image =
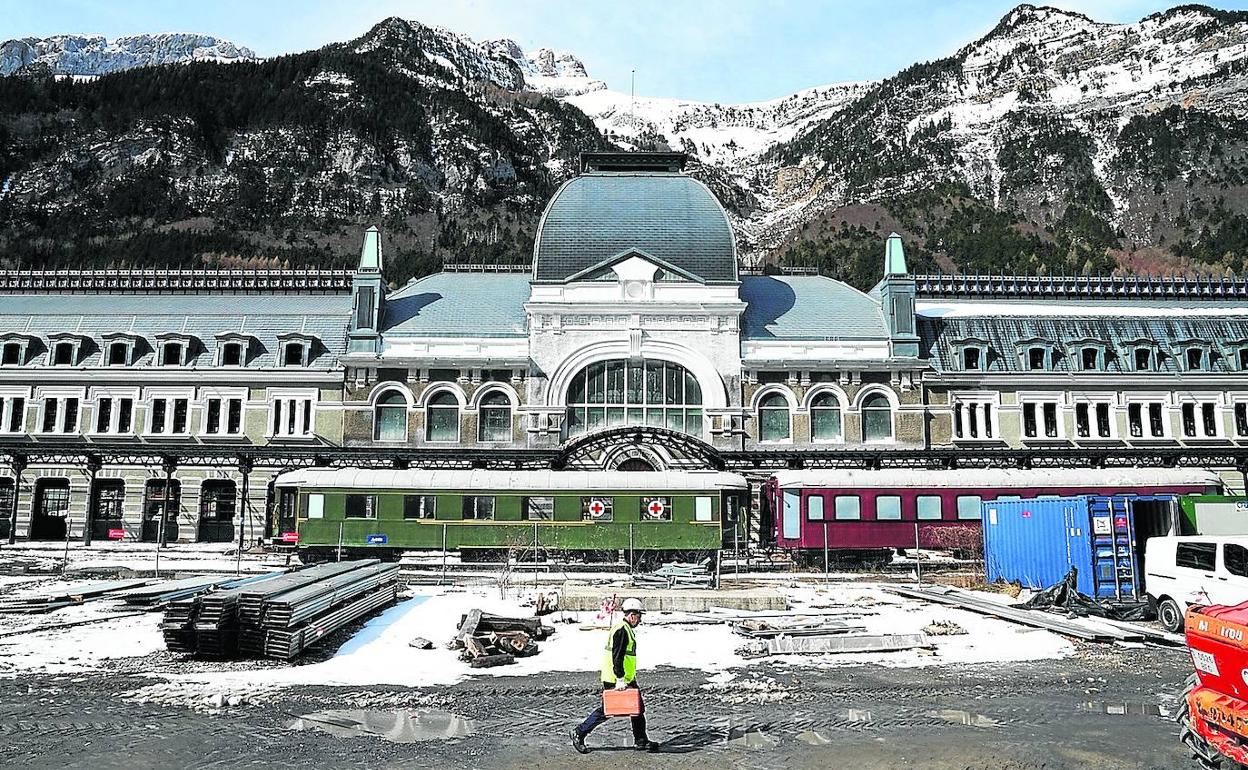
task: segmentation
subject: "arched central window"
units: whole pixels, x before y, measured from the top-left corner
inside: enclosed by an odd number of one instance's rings
[[[840,440],[842,436],[842,416],[840,403],[834,394],[824,393],[816,396],[811,405],[811,421],[812,439],[816,441],[833,441]]]
[[[374,439],[381,441],[405,441],[407,437],[407,401],[402,393],[392,390],[383,394],[377,401],[375,406],[374,427]]]
[[[591,364],[574,376],[567,392],[567,435],[572,436],[605,427],[629,425],[646,425],[671,429],[698,435],[703,433],[702,393],[696,378],[682,366],[664,361],[635,361],[617,360]]]
[[[893,438],[893,431],[891,406],[886,396],[877,393],[867,397],[862,406],[863,428],[863,442],[871,442],[888,441]]]
[[[776,393],[772,393],[763,397],[758,406],[760,427],[759,432],[760,441],[767,442],[788,440],[791,436],[791,428],[789,404],[783,395]]]
[[[454,442],[459,440],[459,404],[454,395],[448,392],[442,392],[433,396],[428,402],[427,409],[426,440],[432,442]]]
[[[506,395],[498,391],[487,395],[482,399],[479,409],[479,417],[478,440],[485,442],[511,441],[512,437],[511,405]]]

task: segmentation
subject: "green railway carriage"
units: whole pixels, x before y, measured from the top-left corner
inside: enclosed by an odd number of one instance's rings
[[[299,552],[308,559],[329,558],[342,548],[345,554],[395,558],[404,550],[457,548],[466,559],[510,549],[541,553],[575,552],[587,556],[630,551],[648,560],[698,552],[718,552],[748,501],[748,482],[740,475],[711,471],[672,471],[648,472],[585,471],[404,470],[344,468],[297,470],[280,475],[275,482],[278,492],[293,502]]]

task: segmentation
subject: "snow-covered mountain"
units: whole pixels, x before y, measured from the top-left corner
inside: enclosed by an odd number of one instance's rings
[[[733,105],[627,95],[594,78],[576,54],[543,48],[530,52],[508,39],[482,41],[413,21],[386,19],[359,39],[267,63],[241,81],[227,67],[198,69],[180,91],[177,70],[147,69],[88,85],[72,99],[56,91],[31,99],[39,79],[0,85],[0,134],[11,149],[0,157],[0,248],[29,248],[50,222],[82,236],[83,249],[101,259],[117,252],[135,223],[168,225],[168,230],[143,229],[143,238],[170,238],[208,226],[234,254],[261,253],[301,239],[301,259],[346,238],[356,224],[382,217],[413,272],[445,259],[522,259],[545,195],[574,172],[577,150],[610,147],[686,150],[694,159],[690,171],[709,183],[729,209],[744,258],[813,265],[864,286],[878,274],[878,238],[894,229],[907,237],[914,267],[995,271],[1248,270],[1248,15],[1185,5],[1131,24],[1104,24],[1074,13],[1022,4],[991,31],[945,59],[917,64],[883,81],[824,85],[765,102]],[[55,142],[37,128],[55,119],[60,128]],[[184,253],[195,244],[185,239],[163,253]],[[114,103],[127,92],[151,103]],[[5,89],[14,104],[33,105],[4,112]]]
[[[60,35],[44,38],[9,39],[0,44],[0,77],[40,67],[53,75],[96,76],[137,67],[193,61],[218,61],[225,62],[256,59],[251,49],[212,36],[181,33],[124,36],[109,40],[100,35]]]

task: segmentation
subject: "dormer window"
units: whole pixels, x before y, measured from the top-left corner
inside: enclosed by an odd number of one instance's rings
[[[979,370],[982,368],[981,349],[977,347],[968,347],[963,350],[963,370]]]
[[[184,356],[185,346],[180,342],[167,342],[162,345],[161,352],[161,366],[182,366],[184,362]]]
[[[1203,348],[1195,347],[1189,347],[1185,352],[1186,369],[1189,371],[1205,371],[1207,368],[1207,359],[1206,352]]]
[[[1133,360],[1134,364],[1134,370],[1140,372],[1153,371],[1155,367],[1153,351],[1151,349],[1141,347],[1134,350]]]
[[[21,366],[24,362],[24,343],[16,341],[9,341],[4,343],[2,349],[0,349],[0,364],[8,366]]]
[[[1101,351],[1098,347],[1086,346],[1080,349],[1080,363],[1082,371],[1098,371],[1102,368],[1101,363]]]
[[[1238,348],[1237,357],[1238,367],[1240,371],[1248,371],[1248,346]]]
[[[221,354],[220,365],[225,366],[241,366],[243,362],[243,357],[242,353],[243,347],[241,342],[229,342],[222,345]]]
[[[989,366],[989,344],[987,340],[975,338],[953,340],[954,351],[962,370],[967,371],[980,371],[987,370]]]
[[[58,366],[73,366],[75,357],[75,344],[67,341],[62,341],[54,344],[52,357],[53,359],[52,364]]]
[[[107,365],[112,366],[125,366],[130,364],[130,356],[131,344],[123,341],[115,341],[108,344],[107,353]]]
[[[306,359],[305,344],[297,342],[286,343],[283,349],[283,365],[288,366],[304,366]]]
[[[1042,371],[1048,369],[1048,349],[1044,347],[1030,347],[1027,351],[1027,356],[1028,370],[1035,371]]]

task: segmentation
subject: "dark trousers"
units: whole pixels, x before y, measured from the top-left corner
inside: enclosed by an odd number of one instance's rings
[[[586,737],[597,727],[608,720],[600,699],[597,707],[576,730],[582,737]],[[647,741],[644,696],[641,700],[640,713],[636,716],[631,717],[631,723],[634,741],[640,743]],[[603,683],[603,691],[614,689],[615,684]],[[639,689],[636,682],[628,683],[628,689]]]

